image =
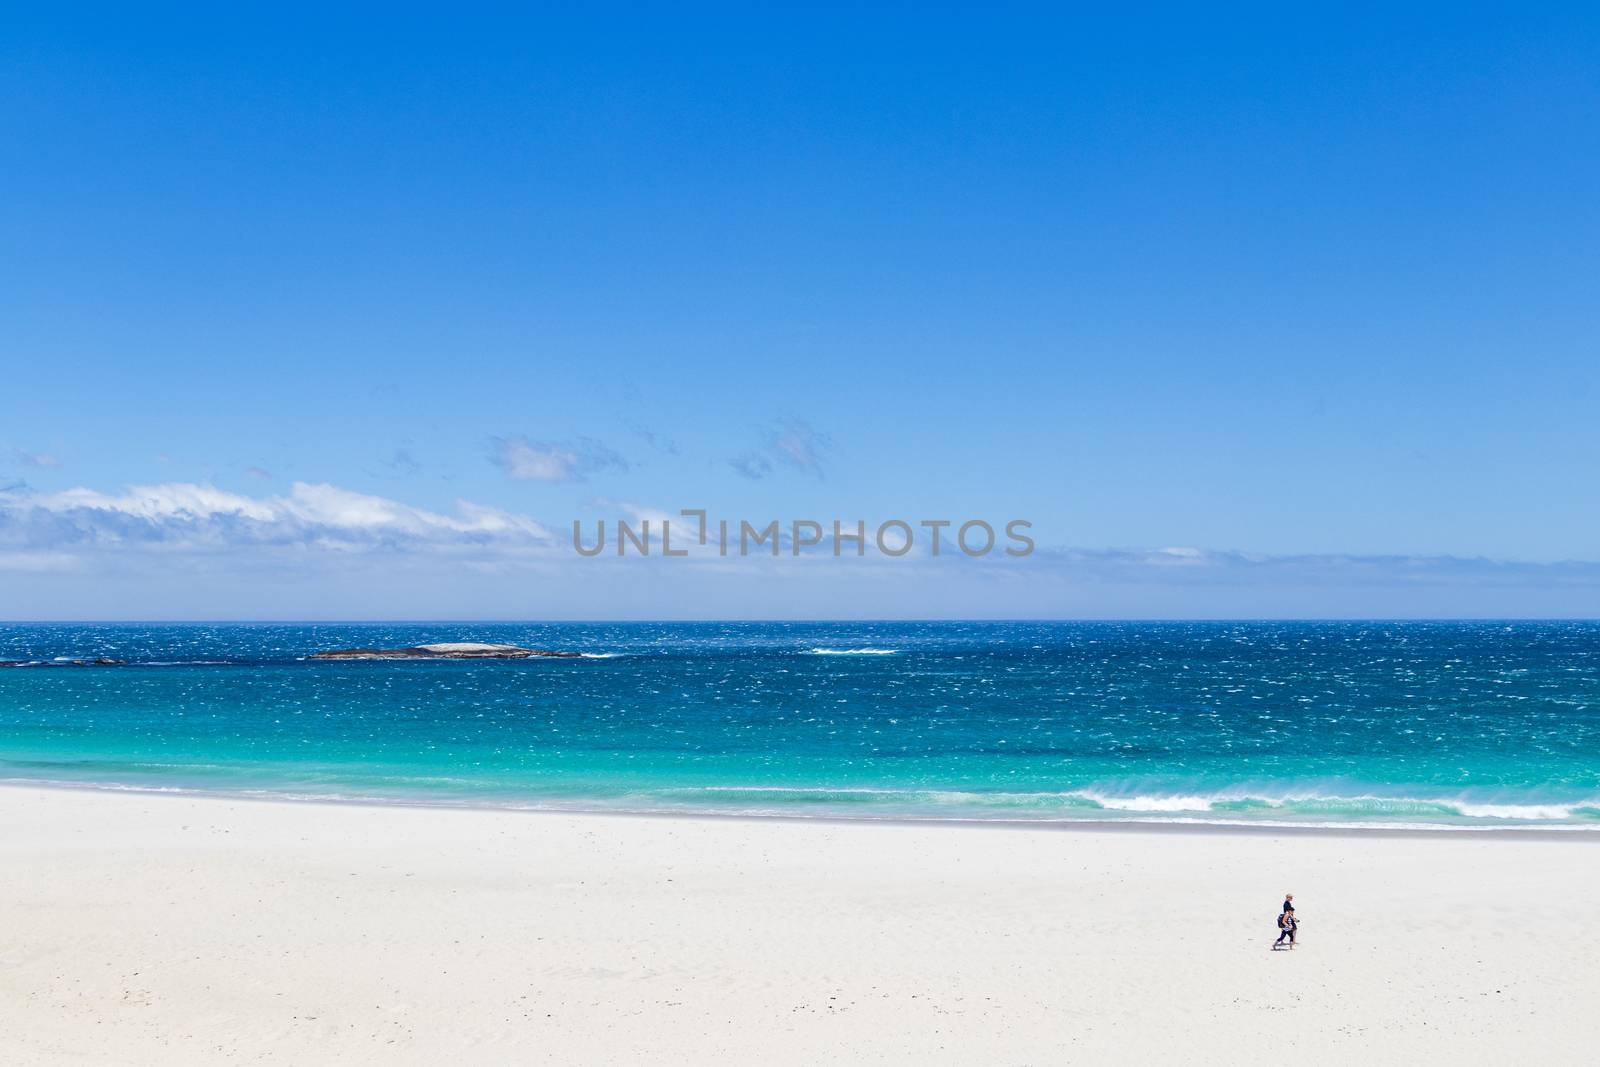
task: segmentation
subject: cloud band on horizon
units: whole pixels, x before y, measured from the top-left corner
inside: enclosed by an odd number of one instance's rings
[[[466,558],[500,567],[557,565],[580,576],[606,564],[650,568],[660,558],[586,559],[575,553],[560,524],[461,500],[450,515],[327,484],[295,482],[286,494],[251,496],[196,483],[164,483],[107,493],[81,487],[54,493],[35,493],[19,485],[0,491],[0,570],[64,569],[136,554],[180,563],[201,558],[225,569],[231,556],[252,564],[356,566],[363,558],[404,556],[446,564]],[[818,550],[729,561],[701,555],[699,565],[750,568],[805,567],[810,574],[824,562],[842,567],[915,568],[932,579],[952,568],[1066,582],[1233,586],[1269,583],[1411,587],[1430,585],[1600,587],[1600,561],[1533,562],[1434,555],[1263,554],[1184,547],[1144,549],[1043,546],[1026,559],[969,559],[958,553],[931,558],[924,552],[888,559],[870,547],[865,559]],[[623,504],[636,517],[668,518],[666,510]]]

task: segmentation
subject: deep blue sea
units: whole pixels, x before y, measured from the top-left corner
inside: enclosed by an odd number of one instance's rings
[[[0,669],[0,779],[138,789],[536,808],[995,820],[1115,820],[1435,827],[1551,827],[1600,830],[1600,623],[927,623],[232,625],[14,625],[0,627],[0,658],[30,665]],[[584,658],[512,661],[316,662],[308,654],[337,647],[398,647],[440,641],[488,641],[584,652]],[[64,661],[100,655],[127,661],[127,666],[75,667]]]

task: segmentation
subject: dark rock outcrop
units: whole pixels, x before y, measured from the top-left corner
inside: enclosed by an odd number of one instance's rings
[[[127,661],[102,656],[89,658],[42,661],[38,660],[26,661],[0,661],[0,668],[43,667],[83,667],[124,666]]]

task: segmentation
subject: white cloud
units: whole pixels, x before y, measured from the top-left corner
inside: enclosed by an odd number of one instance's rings
[[[520,480],[547,481],[572,481],[577,479],[578,457],[572,451],[553,445],[537,445],[519,437],[519,439],[496,439],[496,460],[512,478]]]
[[[1591,614],[1600,575],[1598,562],[1536,563],[1441,556],[1265,555],[1187,547],[1143,549],[1041,548],[1028,558],[968,558],[949,548],[932,560],[919,531],[918,551],[898,559],[883,558],[870,544],[865,558],[835,558],[827,543],[795,555],[787,526],[777,559],[761,547],[747,557],[721,556],[714,531],[707,547],[697,544],[697,521],[674,510],[620,501],[595,501],[600,515],[583,521],[584,544],[593,544],[596,518],[607,520],[608,550],[592,560],[573,551],[570,518],[546,526],[532,517],[466,501],[437,510],[327,484],[295,483],[284,494],[244,494],[195,483],[166,483],[105,492],[83,487],[52,493],[0,489],[0,613],[31,617],[71,611],[141,617],[140,612],[267,611],[263,604],[315,603],[323,617],[371,614],[379,603],[416,616],[446,609],[459,614],[556,610],[595,618],[636,613],[671,616],[679,599],[734,617],[754,611],[776,617],[822,611],[843,616],[1170,617]],[[617,516],[651,524],[651,558],[615,555]],[[659,531],[668,520],[683,559],[662,559]]]
[[[259,548],[300,548],[409,550],[495,547],[500,550],[543,549],[554,543],[549,531],[531,518],[462,501],[450,515],[326,484],[296,482],[286,495],[252,497],[190,482],[131,487],[117,495],[80,487],[52,494],[9,493],[0,498],[0,548],[62,551],[153,548],[204,551]]]
[[[629,465],[623,458],[600,442],[590,438],[579,438],[575,443],[535,442],[521,436],[492,438],[492,460],[516,480],[555,482],[577,482],[585,480],[587,475],[608,470],[626,471]]]

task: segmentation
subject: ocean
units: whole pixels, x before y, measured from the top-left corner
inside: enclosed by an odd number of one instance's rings
[[[0,780],[144,790],[512,808],[953,820],[1162,822],[1333,826],[1600,830],[1600,623],[1582,622],[938,623],[350,624],[0,625],[0,676]],[[314,662],[312,652],[343,647],[399,647],[439,641],[484,641],[581,652],[581,658],[504,661]],[[125,665],[69,666],[93,656],[125,661]]]

